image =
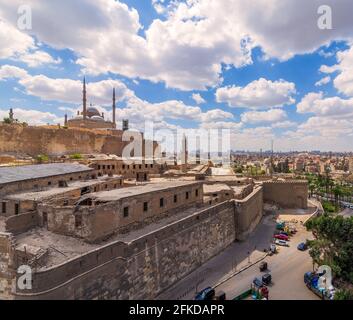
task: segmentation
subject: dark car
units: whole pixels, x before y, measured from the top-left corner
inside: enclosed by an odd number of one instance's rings
[[[307,249],[308,248],[306,243],[300,243],[297,247],[298,250],[302,251],[306,251]]]
[[[272,277],[271,274],[266,274],[262,276],[262,281],[265,285],[269,285],[272,281]]]
[[[209,286],[201,291],[195,296],[195,300],[207,300],[205,301],[213,300],[215,296],[215,290]]]
[[[267,270],[268,269],[268,265],[267,262],[261,262],[260,266],[259,267],[260,271],[262,272]]]

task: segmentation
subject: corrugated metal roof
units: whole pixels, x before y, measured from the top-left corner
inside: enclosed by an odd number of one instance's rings
[[[3,184],[28,180],[48,177],[81,172],[89,171],[94,170],[87,166],[78,164],[58,163],[53,164],[49,164],[31,165],[26,166],[6,167],[0,167],[0,185]]]

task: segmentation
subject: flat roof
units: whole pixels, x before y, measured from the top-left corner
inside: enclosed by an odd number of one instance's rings
[[[85,165],[78,164],[60,163],[55,163],[53,164],[49,164],[29,165],[23,166],[1,167],[0,170],[0,185],[3,184],[35,179],[42,178],[57,176],[73,173],[92,171],[93,169]]]
[[[230,191],[232,190],[231,187],[225,184],[214,184],[208,185],[210,184],[204,184],[203,186],[204,194],[212,193],[216,192],[225,191]]]
[[[86,196],[97,200],[109,202],[110,201],[114,201],[119,200],[125,198],[132,197],[149,193],[154,192],[164,191],[175,188],[180,187],[195,185],[200,185],[200,182],[190,181],[171,181],[167,182],[150,183],[146,185],[133,187],[129,187],[107,191],[97,192]]]
[[[110,182],[116,179],[122,179],[122,176],[118,176],[106,177],[100,177],[96,179],[87,180],[81,181],[68,182],[68,187],[52,187],[37,191],[30,191],[18,193],[10,195],[4,197],[5,200],[13,200],[22,201],[26,200],[35,201],[39,201],[51,197],[86,187],[92,186],[106,182]]]

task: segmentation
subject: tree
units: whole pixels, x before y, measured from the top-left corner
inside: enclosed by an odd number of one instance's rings
[[[335,292],[334,300],[353,300],[353,290],[347,289],[342,289]]]
[[[9,118],[7,117],[3,119],[3,122],[6,124],[11,124],[12,122],[13,121]]]
[[[342,190],[340,186],[336,185],[333,189],[332,191],[333,191],[335,199],[336,208],[338,208],[340,199],[343,194]]]
[[[310,254],[314,261],[319,265],[326,264],[330,266],[337,277],[349,283],[353,283],[353,217],[349,218],[344,218],[341,216],[324,215],[308,221],[306,224],[307,229],[313,232],[316,239],[310,242],[309,241]]]
[[[82,155],[77,153],[75,154],[70,155],[70,159],[77,160],[78,160],[82,159]]]
[[[49,161],[49,157],[46,155],[38,155],[36,159],[39,163],[47,162]]]

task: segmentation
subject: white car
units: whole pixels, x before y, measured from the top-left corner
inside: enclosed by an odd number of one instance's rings
[[[289,245],[287,241],[283,240],[276,239],[275,243],[276,245],[289,247]]]

